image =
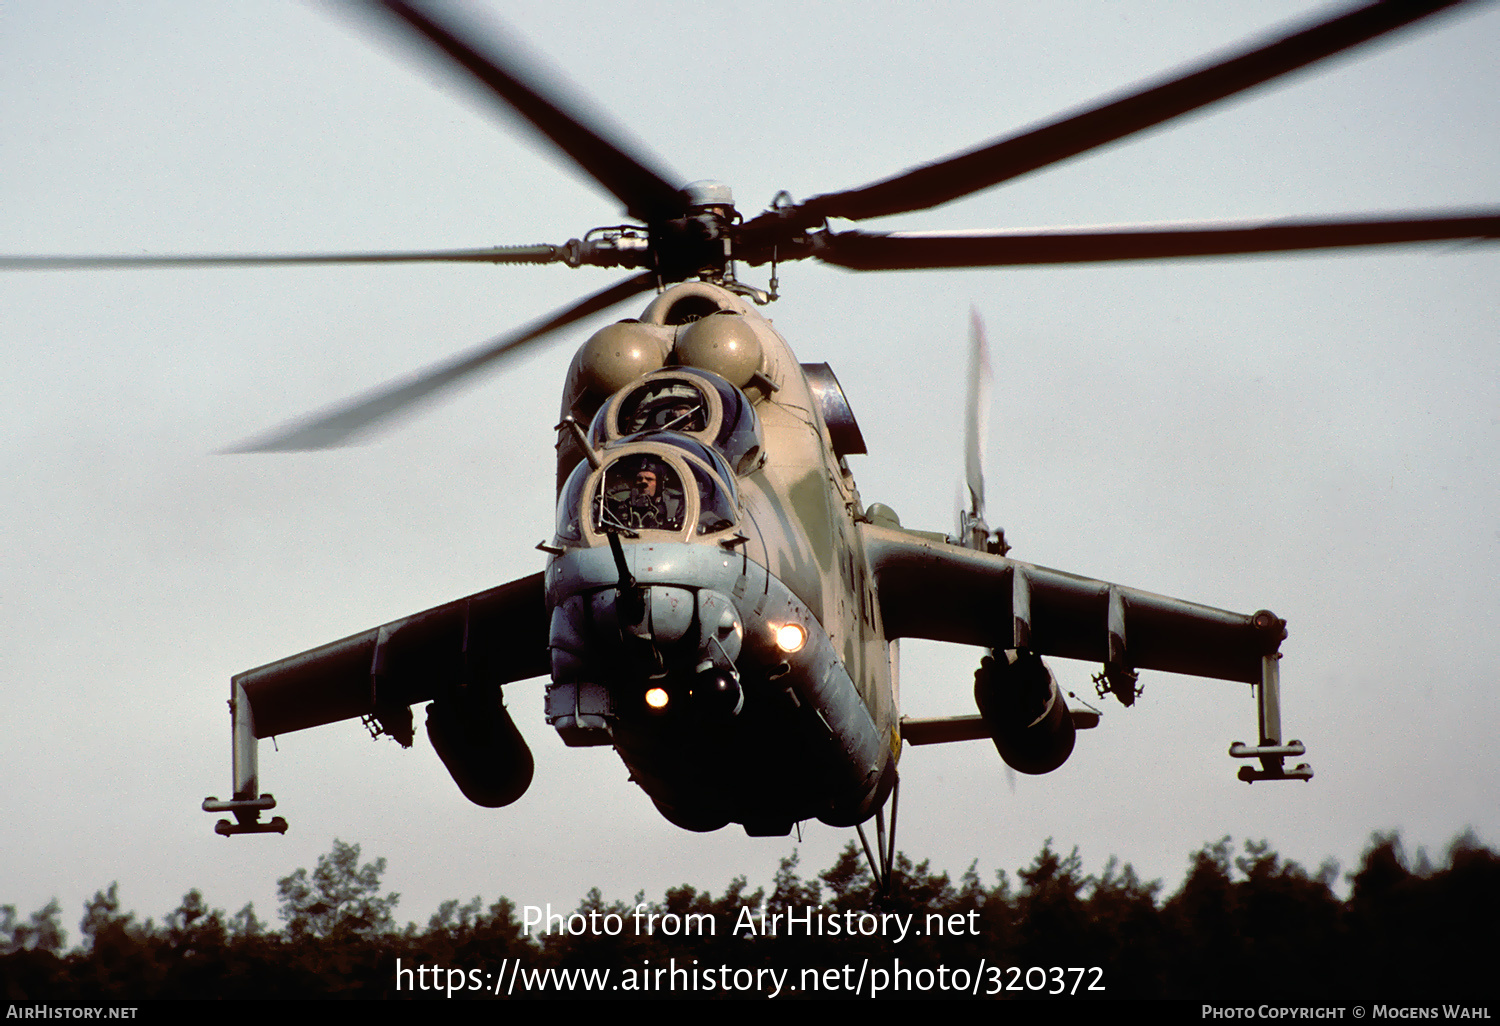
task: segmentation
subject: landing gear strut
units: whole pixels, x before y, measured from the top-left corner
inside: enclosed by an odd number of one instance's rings
[[[897,777],[890,795],[891,820],[889,837],[886,832],[883,807],[875,812],[876,834],[876,848],[874,854],[862,824],[855,826],[880,896],[888,896],[891,889],[895,850],[895,839],[899,793],[899,777]]]

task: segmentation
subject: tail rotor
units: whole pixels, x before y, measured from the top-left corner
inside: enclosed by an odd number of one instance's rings
[[[968,508],[959,507],[956,543],[968,548],[1003,555],[1011,549],[1005,541],[1003,530],[991,530],[985,518],[984,457],[984,443],[987,433],[993,378],[983,321],[976,309],[971,309],[971,333],[966,394],[965,427],[965,483],[968,496]]]

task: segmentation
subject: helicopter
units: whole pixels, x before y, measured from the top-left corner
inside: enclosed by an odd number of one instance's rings
[[[830,484],[829,496],[844,494],[837,489],[844,476],[841,459],[855,453],[849,441],[835,441],[835,431],[847,433],[852,421],[842,404],[835,383],[824,388],[822,396],[831,397],[826,406],[821,396],[816,403],[811,400],[819,379],[809,382],[807,370],[800,371],[805,384],[798,385],[794,361],[777,350],[776,341],[764,333],[751,305],[757,297],[746,294],[727,260],[720,266],[718,257],[727,242],[736,265],[772,266],[802,256],[870,268],[920,265],[922,261],[953,260],[977,263],[999,260],[995,250],[1018,244],[1033,251],[1028,259],[1036,259],[1036,247],[1099,245],[1101,240],[1088,236],[1049,236],[1039,241],[1022,239],[1019,242],[1012,235],[970,233],[962,237],[873,235],[872,233],[831,233],[819,227],[824,216],[845,215],[863,212],[859,207],[836,208],[816,200],[804,204],[784,203],[766,214],[739,222],[729,206],[727,193],[703,189],[687,209],[672,209],[659,188],[655,197],[637,198],[639,203],[629,210],[644,224],[629,230],[607,231],[587,236],[578,244],[555,247],[559,252],[550,256],[563,262],[613,262],[642,272],[578,308],[562,311],[556,321],[587,305],[587,312],[630,289],[637,296],[660,286],[665,290],[640,319],[641,325],[674,329],[672,345],[662,366],[645,374],[654,383],[666,382],[669,394],[672,388],[695,389],[699,380],[710,380],[671,368],[694,367],[692,362],[682,359],[676,336],[689,334],[696,324],[712,328],[717,317],[726,323],[744,324],[761,348],[760,364],[748,379],[732,386],[748,399],[751,410],[756,412],[768,441],[760,448],[765,463],[758,469],[748,469],[743,475],[733,466],[729,475],[714,461],[714,444],[705,445],[701,450],[674,440],[668,445],[661,437],[649,438],[640,431],[627,431],[629,416],[618,411],[625,402],[627,383],[611,393],[592,414],[570,403],[569,415],[573,416],[572,424],[564,420],[560,438],[569,455],[559,461],[564,496],[569,493],[569,482],[579,468],[588,464],[589,470],[577,479],[580,497],[587,495],[591,504],[599,504],[599,512],[585,512],[581,503],[566,505],[566,510],[577,514],[580,537],[587,545],[570,545],[560,524],[559,536],[551,544],[564,552],[553,553],[550,563],[560,569],[548,571],[548,579],[543,581],[544,592],[552,589],[552,576],[565,577],[571,551],[588,552],[598,565],[580,578],[591,594],[615,596],[616,606],[639,600],[643,613],[648,606],[654,622],[658,597],[654,590],[684,583],[652,583],[638,567],[628,564],[623,570],[617,553],[625,555],[629,564],[642,552],[643,538],[649,530],[690,533],[704,526],[702,516],[706,503],[702,495],[694,495],[689,481],[706,479],[698,476],[706,467],[709,484],[723,486],[724,492],[732,485],[739,492],[732,515],[724,517],[731,526],[679,539],[681,545],[727,555],[730,560],[738,556],[742,571],[752,564],[767,568],[752,556],[755,538],[724,545],[745,531],[734,530],[744,524],[764,527],[764,520],[750,511],[756,507],[750,493],[761,477],[769,478],[778,469],[777,454],[782,451],[769,440],[774,437],[771,411],[795,405],[814,411],[828,433],[821,452]],[[996,623],[1008,623],[1005,638],[997,635],[982,638],[997,652],[1029,653],[1039,658],[1045,654],[1067,657],[1071,651],[1093,659],[1107,667],[1114,663],[1116,680],[1108,681],[1114,695],[1130,694],[1122,674],[1136,669],[1170,668],[1156,665],[1148,642],[1151,632],[1149,617],[1150,597],[1128,589],[1098,591],[1103,582],[1091,582],[1095,597],[1106,594],[1101,610],[1080,609],[1078,615],[1105,625],[1098,633],[1100,641],[1079,643],[1068,651],[1056,651],[1066,645],[1046,638],[1043,623],[1049,600],[1043,597],[1049,587],[1055,590],[1052,600],[1060,609],[1070,606],[1067,599],[1056,597],[1064,592],[1071,577],[1060,576],[1055,580],[1040,569],[1009,562],[1002,553],[990,551],[991,544],[956,546],[928,537],[914,536],[900,527],[895,518],[858,504],[845,507],[848,522],[839,521],[847,529],[840,542],[846,551],[864,556],[864,568],[856,565],[849,576],[863,575],[880,583],[869,613],[860,614],[873,622],[878,614],[881,630],[866,629],[864,640],[871,644],[885,645],[902,631],[961,632],[951,625],[951,612],[942,614],[942,623],[919,623],[924,610],[898,609],[896,595],[912,585],[931,590],[937,584],[944,593],[956,592],[957,582],[987,579],[985,575],[1000,574],[994,580],[1004,580],[1006,602],[998,602],[997,596],[986,595],[982,601],[994,604],[999,614],[981,625],[985,631],[998,630]],[[536,605],[530,599],[520,605],[512,593],[521,589],[483,594],[376,630],[368,641],[308,654],[272,665],[280,670],[239,676],[246,696],[238,707],[267,705],[263,716],[257,716],[251,735],[272,736],[280,730],[294,729],[299,714],[305,722],[346,709],[339,704],[346,695],[323,670],[343,667],[345,659],[370,697],[363,697],[359,713],[374,716],[378,727],[405,737],[405,729],[395,708],[403,696],[404,680],[411,678],[410,660],[416,658],[433,679],[477,673],[495,680],[494,669],[476,670],[477,665],[496,658],[493,651],[475,651],[502,636],[483,619],[497,610],[506,627],[524,628],[524,637],[543,638],[553,653],[568,649],[561,634],[555,646],[549,621],[539,630],[534,616]],[[730,624],[729,634],[737,637],[742,645],[737,658],[728,658],[727,650],[733,648],[726,635],[710,641],[700,634],[687,661],[695,676],[704,662],[711,664],[705,671],[717,697],[712,700],[730,704],[726,696],[736,685],[745,704],[734,716],[752,718],[733,722],[755,723],[752,699],[761,680],[784,662],[793,665],[795,660],[781,659],[770,667],[758,668],[752,653],[742,647],[764,634],[765,624],[751,624],[736,605],[737,624]],[[611,468],[630,458],[637,460],[632,471],[639,471],[645,453],[659,459],[659,468],[676,475],[681,506],[677,528],[619,526],[629,518],[602,508],[611,491],[626,493],[623,480],[611,478]],[[1423,237],[1468,237],[1493,231],[1492,216],[1487,224],[1475,224],[1485,218],[1403,219],[1378,224],[1293,225],[1282,230],[1280,237],[1271,231],[1271,237],[1257,244],[1286,247],[1306,243],[1341,244],[1330,241],[1336,237],[1349,241],[1361,236],[1375,241],[1398,241],[1414,232],[1452,232],[1449,234]],[[309,705],[296,714],[277,706],[271,697],[272,683],[284,677],[290,679],[294,668],[322,667],[313,673],[326,681],[323,698],[327,707],[313,710]],[[884,751],[870,742],[861,750],[880,765],[873,785],[853,799],[849,808],[826,812],[829,819],[859,818],[872,814],[894,783],[888,770],[894,765],[895,755],[885,756]],[[416,644],[430,630],[434,638],[453,627],[460,609],[465,610],[463,623],[466,625],[457,651],[464,653],[467,668],[448,673],[442,660],[413,656],[403,645]],[[1162,247],[1250,246],[1247,235],[1217,235],[1211,242],[1202,233],[1154,233],[1146,242],[1119,240],[1120,246],[1143,245],[1159,256]],[[565,708],[567,684],[574,684],[574,724],[565,727],[576,731],[598,731],[598,725],[579,726],[579,718],[590,715],[578,703],[584,701],[578,687],[591,681],[560,681],[555,659],[552,666],[554,686],[560,690],[555,708]],[[699,392],[705,424],[722,414],[726,396],[732,400],[734,393],[719,391],[719,384],[711,381],[712,390]],[[878,738],[881,727],[895,726],[907,742],[915,742],[924,728],[893,719],[886,711],[870,718]],[[780,817],[740,812],[755,829],[775,829],[796,818],[801,809],[790,807]],[[675,804],[670,797],[661,798],[673,816],[700,827],[712,822],[712,818],[696,818],[686,798]],[[1244,628],[1245,617],[1235,621],[1248,637],[1255,639],[1250,645],[1262,659],[1274,653],[1261,652],[1268,631],[1274,633],[1274,626]],[[630,724],[621,721],[618,712],[600,713],[611,736],[620,735],[622,746],[628,748]],[[657,670],[657,656],[665,663],[673,663],[660,648],[664,643],[653,634],[648,647],[657,649],[655,657],[649,651],[642,656],[651,668],[642,671],[645,681]],[[1164,607],[1200,627],[1213,618],[1188,604]],[[553,591],[541,608],[555,610],[578,596]],[[1022,595],[1033,600],[1036,614],[1029,621],[1015,616],[1015,610],[1026,602]],[[1256,667],[1253,683],[1262,686],[1263,706],[1274,689],[1266,686],[1263,667]],[[707,427],[673,432],[662,424],[661,432],[697,438],[701,444]],[[236,772],[236,800],[255,799],[243,785],[245,775]],[[234,806],[231,811],[249,821],[236,826],[255,826],[254,809]],[[537,668],[539,662],[519,660],[513,669],[501,671],[501,675]],[[850,634],[848,629],[829,635],[824,620],[808,611],[830,640]],[[789,682],[793,694],[802,696],[814,684]],[[459,698],[437,697],[437,708],[455,708]],[[606,408],[616,410],[617,421],[594,421]],[[641,720],[643,734],[668,720]],[[694,614],[700,628],[707,614],[700,602]],[[642,260],[649,256],[661,262],[655,266],[629,262],[640,257]],[[911,566],[931,560],[935,569],[919,572]],[[762,561],[770,561],[772,549],[761,540]],[[423,17],[423,11],[398,5],[400,12]],[[966,639],[979,637],[979,626],[964,629]],[[470,646],[467,639],[484,634],[488,641]],[[681,684],[681,675],[668,672],[667,678],[675,686]],[[671,687],[662,689],[668,692],[670,710],[677,708]],[[471,683],[440,685],[458,690],[472,687]],[[974,730],[972,720],[967,726],[951,725],[950,730]],[[695,723],[712,719],[707,712],[690,720]],[[733,599],[735,584],[727,584],[725,593]],[[1065,729],[1058,725],[1054,733],[1054,748],[1061,745],[1055,735]],[[830,714],[827,709],[814,708],[823,720]],[[237,738],[248,732],[237,720]],[[679,303],[688,303],[687,311],[674,312]],[[618,185],[618,189],[636,195],[629,185]],[[808,589],[799,585],[805,606]],[[769,594],[769,577],[763,584],[763,594]],[[1087,607],[1092,600],[1079,599],[1078,606]],[[569,713],[557,713],[558,722],[566,720]],[[753,380],[757,371],[765,380],[759,384]],[[864,195],[857,202],[879,202]],[[518,346],[531,340],[508,339]],[[1241,676],[1250,674],[1243,666],[1236,669]],[[637,530],[639,537],[631,538],[625,531]],[[498,716],[494,709],[486,708],[484,714]],[[842,197],[839,202],[856,202],[852,197]],[[453,729],[439,726],[438,735]],[[452,714],[449,719],[464,719],[462,714]],[[421,30],[435,38],[436,30]],[[839,661],[848,670],[851,660]],[[1274,760],[1275,754],[1255,757]],[[713,243],[720,245],[718,253],[712,252]],[[700,598],[706,584],[694,593]],[[867,662],[878,668],[878,658]],[[538,329],[551,329],[551,321]],[[721,408],[716,412],[714,394]],[[526,585],[534,594],[536,584]],[[1205,643],[1206,647],[1219,648],[1217,644]],[[601,402],[596,394],[589,402]],[[596,468],[590,457],[600,460]],[[683,398],[682,393],[665,398]],[[671,284],[680,277],[685,283]],[[560,518],[565,504],[559,503]],[[690,684],[688,701],[693,701]],[[1133,614],[1143,612],[1140,621]],[[899,750],[899,744],[885,746]],[[1024,635],[1029,628],[1035,636]],[[693,629],[691,619],[685,629]],[[733,666],[722,665],[725,658]],[[702,369],[716,374],[712,367]],[[650,773],[646,766],[639,773]],[[917,574],[903,579],[902,574]],[[378,684],[368,687],[373,678]]]

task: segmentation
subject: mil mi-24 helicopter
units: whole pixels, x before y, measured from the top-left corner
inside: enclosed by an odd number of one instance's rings
[[[492,803],[524,785],[526,758],[498,701],[499,683],[552,673],[549,718],[574,741],[610,741],[672,821],[703,828],[731,819],[758,833],[783,830],[802,817],[857,823],[881,805],[893,781],[897,743],[985,731],[1023,763],[1007,735],[1033,721],[1005,703],[1038,697],[1054,714],[1040,723],[1041,766],[1063,754],[1071,721],[1040,665],[1041,656],[1077,657],[1104,664],[1110,691],[1131,698],[1130,672],[1170,669],[1262,683],[1280,628],[1006,560],[982,524],[956,545],[901,529],[884,510],[861,504],[844,471],[859,435],[830,375],[804,370],[754,310],[755,295],[735,272],[806,256],[868,269],[1240,252],[1494,234],[1493,215],[1235,228],[1059,233],[884,234],[828,231],[823,221],[923,209],[1064,158],[1207,102],[1417,17],[1411,6],[1384,4],[1192,77],[866,188],[779,204],[761,217],[739,219],[727,190],[707,185],[684,194],[640,156],[518,81],[522,75],[422,8],[390,7],[487,82],[620,198],[638,226],[605,228],[563,246],[449,255],[451,259],[536,260],[629,267],[635,276],[494,347],[471,362],[505,353],[616,302],[662,288],[636,325],[612,325],[581,352],[562,410],[558,531],[548,572],[236,677],[238,759],[231,829],[261,826],[253,767],[244,757],[256,738],[359,714],[409,741],[409,704],[430,699],[429,733],[466,791]],[[888,644],[902,636],[978,643],[1001,653],[983,673],[981,716],[939,725],[899,721]],[[414,389],[259,446],[285,449],[323,440],[418,395]],[[658,684],[668,706],[655,714],[642,707]],[[1281,754],[1258,754],[1262,774],[1282,768]],[[793,755],[771,755],[762,740],[773,733]],[[1274,711],[1274,687],[1262,687],[1262,707]],[[1273,721],[1261,742],[1281,740]]]

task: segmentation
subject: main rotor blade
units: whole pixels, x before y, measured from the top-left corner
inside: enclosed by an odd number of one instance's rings
[[[230,254],[63,256],[0,256],[0,271],[19,270],[123,269],[151,267],[201,267],[366,264],[430,262],[457,262],[539,264],[566,260],[565,247],[541,244],[528,246],[432,251],[424,251],[306,254]]]
[[[622,202],[631,216],[651,224],[681,215],[683,207],[679,186],[673,184],[653,166],[658,163],[633,152],[620,140],[611,137],[601,124],[566,104],[558,95],[549,95],[535,68],[528,73],[514,55],[481,50],[464,32],[452,24],[444,24],[420,5],[402,0],[381,0],[379,4],[404,21],[463,67]]]
[[[311,420],[285,427],[267,436],[222,451],[229,453],[297,451],[331,448],[351,443],[355,436],[400,413],[405,412],[504,357],[513,356],[553,331],[653,288],[657,277],[648,272],[627,279],[517,331],[497,338],[471,352],[417,374],[412,378],[390,383]]]
[[[860,188],[817,196],[804,203],[798,219],[804,227],[816,225],[829,216],[857,220],[936,206],[1108,144],[1323,59],[1445,9],[1473,0],[1381,0],[1235,56],[1174,76],[1168,80],[983,147],[939,161]]]
[[[854,231],[814,235],[813,256],[825,262],[856,270],[882,270],[1005,266],[1123,261],[1249,254],[1455,240],[1492,240],[1500,238],[1500,210],[1420,218],[1393,216],[1385,218],[1247,223],[1174,224],[1025,230],[877,233]]]

